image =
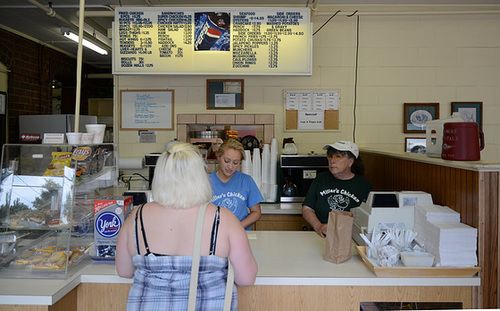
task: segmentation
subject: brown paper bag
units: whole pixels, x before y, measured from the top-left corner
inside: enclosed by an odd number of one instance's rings
[[[350,212],[334,210],[329,213],[326,237],[326,246],[324,258],[326,260],[337,264],[346,261],[352,257],[352,236],[353,214]]]

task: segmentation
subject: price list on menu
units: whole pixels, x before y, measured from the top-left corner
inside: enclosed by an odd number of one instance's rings
[[[310,10],[306,8],[170,8],[153,7],[140,8],[121,7],[116,9],[115,14],[113,49],[113,74],[243,74],[308,75],[312,74],[312,42],[310,18]]]

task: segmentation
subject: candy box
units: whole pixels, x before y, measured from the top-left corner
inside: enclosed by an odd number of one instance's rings
[[[119,231],[122,226],[124,221],[133,209],[133,196],[106,196],[94,200],[94,241],[96,252],[96,256],[107,258],[115,257],[117,236]]]

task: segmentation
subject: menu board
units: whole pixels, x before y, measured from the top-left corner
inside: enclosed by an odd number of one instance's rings
[[[120,7],[115,10],[113,45],[113,74],[217,74],[280,75],[312,75],[312,38],[309,8],[184,8],[150,7]]]

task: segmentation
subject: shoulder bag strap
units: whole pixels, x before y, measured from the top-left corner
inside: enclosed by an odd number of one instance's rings
[[[195,231],[195,236],[193,250],[193,254],[191,272],[190,285],[188,305],[188,311],[195,311],[196,305],[196,300],[198,277],[199,267],[201,248],[201,242],[203,227],[204,216],[208,203],[201,206],[198,212]],[[228,271],[225,295],[224,307],[223,311],[229,311],[231,308],[233,287],[234,281],[234,273],[233,266],[228,259]]]
[[[202,237],[203,229],[204,217],[206,209],[208,203],[207,203],[200,206],[197,216],[195,232],[194,241],[192,260],[191,274],[188,305],[188,311],[195,311],[196,305],[197,285],[198,281],[198,277],[200,258]]]
[[[233,291],[234,277],[234,272],[233,267],[231,263],[228,258],[228,271],[226,287],[225,296],[224,306],[223,310],[226,311],[232,310],[231,309],[232,295]]]

